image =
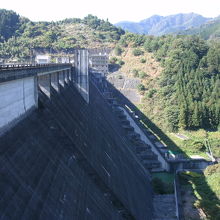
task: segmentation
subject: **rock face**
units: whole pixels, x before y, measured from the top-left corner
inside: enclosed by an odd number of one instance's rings
[[[198,14],[192,13],[185,14],[179,13],[181,14],[177,14],[163,17],[164,16],[155,15],[139,22],[120,22],[115,25],[121,27],[125,30],[140,34],[156,35],[160,35],[177,32],[188,29],[194,27],[198,27],[203,24],[210,20],[210,18],[206,18]]]
[[[153,216],[153,220],[177,220],[176,213],[176,211],[175,198],[173,194],[168,194],[166,195],[155,195],[153,200],[154,212]]]
[[[139,104],[140,102],[141,104],[141,96],[138,92],[137,87],[141,82],[141,80],[137,78],[130,78],[128,77],[124,74],[119,72],[117,72],[109,74],[107,78],[110,83],[114,85],[114,87],[118,89],[121,93],[133,103]]]

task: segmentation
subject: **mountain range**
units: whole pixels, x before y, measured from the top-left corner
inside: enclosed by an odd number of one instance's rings
[[[187,35],[197,35],[206,40],[220,39],[220,16],[207,22],[198,27],[191,28],[184,31],[179,32],[178,34]]]
[[[212,18],[207,18],[195,13],[191,13],[183,14],[185,13],[180,13],[178,14],[166,16],[154,15],[146,19],[139,22],[135,22],[123,21],[115,24],[115,25],[124,29],[130,32],[141,34],[155,35],[158,36],[166,34],[178,32],[193,28],[196,28],[212,20]]]

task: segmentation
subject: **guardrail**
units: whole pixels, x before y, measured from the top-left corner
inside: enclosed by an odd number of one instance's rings
[[[64,65],[62,66],[69,65],[73,65],[70,63],[50,63],[48,64],[12,64],[0,65],[0,71],[3,70],[7,70],[11,69],[9,70],[16,69],[31,68],[49,67],[52,66]]]
[[[30,64],[22,64],[14,65],[16,64],[10,65],[0,65],[0,83],[7,81],[15,80],[27,77],[30,77],[35,76],[39,74],[48,73],[59,71],[66,69],[72,69],[73,67],[73,65],[69,63],[65,63],[67,64],[38,64],[34,65]]]

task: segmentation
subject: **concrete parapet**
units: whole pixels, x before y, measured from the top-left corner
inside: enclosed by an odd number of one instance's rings
[[[20,79],[22,78],[40,75],[45,74],[53,73],[58,71],[70,69],[72,68],[72,65],[70,64],[50,64],[46,65],[39,65],[23,67],[17,67],[1,68],[0,71],[0,83],[12,80]]]
[[[59,89],[59,83],[58,72],[54,73],[52,73],[51,76],[51,85],[58,93]]]
[[[51,77],[49,73],[48,75],[44,75],[38,76],[38,85],[41,91],[47,95],[49,97],[50,97],[50,93],[51,81]]]

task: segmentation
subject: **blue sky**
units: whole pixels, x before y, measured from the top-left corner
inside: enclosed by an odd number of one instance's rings
[[[206,17],[215,17],[220,15],[220,0],[149,0],[89,0],[59,0],[61,1],[53,0],[37,0],[33,1],[29,0],[1,0],[0,7],[13,10],[22,15],[34,21],[52,21],[60,20],[65,18],[76,17],[83,18],[88,14],[92,14],[104,19],[108,18],[110,22],[115,23],[121,21],[127,20],[132,21],[139,21],[146,18],[156,14],[164,16],[179,13],[186,13],[193,12],[198,13]]]

